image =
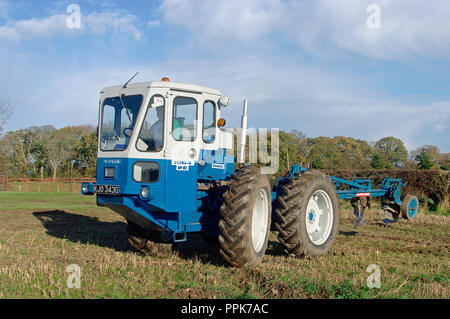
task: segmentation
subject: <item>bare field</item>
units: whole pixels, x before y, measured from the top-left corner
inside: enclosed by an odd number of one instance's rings
[[[323,257],[298,259],[285,256],[277,243],[276,234],[272,232],[266,257],[260,266],[252,269],[236,269],[223,264],[217,254],[198,242],[195,251],[190,244],[178,247],[171,258],[154,258],[140,255],[133,251],[127,241],[125,220],[108,209],[97,207],[93,196],[85,197],[75,194],[51,193],[0,193],[0,298],[446,298],[450,298],[450,217],[420,212],[416,219],[410,222],[403,221],[385,228],[379,222],[385,214],[375,207],[371,212],[371,221],[366,225],[354,230],[350,205],[341,202],[341,220],[338,237],[330,253]],[[81,288],[68,288],[66,267],[71,264],[79,265],[81,270]],[[367,279],[371,274],[365,270],[373,263],[381,268],[381,288],[367,288]]]

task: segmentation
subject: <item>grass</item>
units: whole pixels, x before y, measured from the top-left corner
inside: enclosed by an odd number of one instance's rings
[[[381,226],[379,222],[385,215],[375,206],[371,211],[369,224],[355,230],[352,225],[353,216],[349,207],[342,203],[339,231],[335,244],[325,257],[299,259],[285,256],[277,242],[275,232],[271,234],[268,251],[261,265],[252,269],[245,268],[237,269],[224,265],[218,256],[197,242],[198,249],[178,247],[178,252],[168,258],[155,258],[139,255],[132,250],[127,241],[125,220],[108,209],[95,206],[95,197],[64,193],[0,193],[0,298],[443,298],[450,299],[450,225],[448,215],[440,214],[420,213],[412,222],[402,221],[388,227]],[[66,267],[71,264],[78,264],[81,270],[81,289],[68,288]],[[381,288],[371,289],[367,287],[367,278],[372,274],[365,271],[370,264],[378,264],[381,270]]]
[[[450,208],[446,208],[438,206],[436,209],[428,209],[426,212],[426,214],[442,215],[443,216],[450,217]]]

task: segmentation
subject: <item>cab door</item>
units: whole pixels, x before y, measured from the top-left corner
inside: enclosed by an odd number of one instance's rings
[[[201,123],[200,119],[201,113],[200,107],[202,104],[202,94],[198,94],[180,91],[170,90],[168,94],[169,107],[168,112],[168,127],[167,146],[165,152],[165,157],[167,158],[166,179],[166,206],[168,211],[183,212],[194,212],[197,208],[196,203],[198,158],[201,146]]]
[[[217,103],[218,97],[219,96],[203,93],[203,102],[201,108],[202,117],[201,118],[201,147],[199,159],[198,176],[199,179],[208,180],[221,180],[226,178],[227,174],[227,169],[225,161],[226,151],[220,144],[220,130],[217,125],[217,121],[219,117],[219,111]]]

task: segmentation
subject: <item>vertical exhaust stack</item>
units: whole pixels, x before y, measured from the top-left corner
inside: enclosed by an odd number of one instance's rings
[[[240,146],[239,161],[240,166],[243,166],[245,162],[245,148],[246,144],[247,128],[247,122],[248,118],[247,113],[248,103],[246,98],[244,102],[243,114],[241,120],[241,135]]]

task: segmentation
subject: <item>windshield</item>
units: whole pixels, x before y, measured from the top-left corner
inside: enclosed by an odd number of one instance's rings
[[[143,100],[143,95],[131,95],[129,96],[123,96],[121,101],[120,97],[107,98],[104,100],[102,113],[101,134],[100,147],[102,151],[121,151],[126,149],[130,140],[138,113]]]

